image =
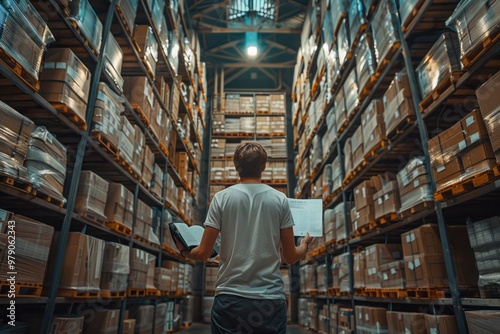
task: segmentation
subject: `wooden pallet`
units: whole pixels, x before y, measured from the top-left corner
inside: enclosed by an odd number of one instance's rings
[[[428,108],[443,95],[446,90],[454,85],[463,74],[463,71],[454,71],[441,80],[434,89],[425,96],[420,103],[420,110],[424,115]]]
[[[405,34],[407,31],[419,12],[426,0],[419,0],[416,5],[415,5],[405,21],[406,22],[402,22],[402,30]]]
[[[354,295],[357,296],[367,296],[365,290],[365,288],[355,288],[354,291]]]
[[[415,115],[410,115],[401,120],[398,125],[387,134],[387,138],[389,139],[389,142],[393,142],[402,134],[415,123],[416,117]]]
[[[340,296],[340,289],[338,288],[328,288],[327,291],[327,295],[330,296]]]
[[[83,33],[78,25],[78,23],[72,20],[69,20],[70,23],[73,27],[78,35],[82,38],[83,42],[83,44],[87,46],[96,57],[97,59],[99,56],[99,50],[86,38],[84,33]]]
[[[106,299],[110,299],[125,298],[127,295],[127,291],[112,291],[114,292],[107,290],[101,290],[101,298]]]
[[[31,193],[33,189],[32,184],[23,181],[9,176],[1,175],[0,176],[0,186],[4,186],[16,189],[22,192],[27,194]]]
[[[150,121],[143,110],[142,109],[138,104],[131,104],[131,106],[132,108],[139,118],[148,129],[151,129],[151,125]]]
[[[349,240],[349,238],[345,238],[337,240],[337,244],[342,245],[348,242]]]
[[[407,290],[403,289],[381,288],[381,297],[384,298],[404,298],[408,297],[408,293]]]
[[[126,236],[128,236],[132,235],[132,229],[122,223],[114,221],[109,221],[105,222],[105,224],[107,227],[116,232],[122,234]]]
[[[64,205],[64,201],[58,200],[60,199],[55,198],[50,195],[44,193],[38,189],[32,189],[31,194],[36,197],[48,202],[52,204],[62,208]]]
[[[120,5],[116,5],[116,7],[115,8],[118,15],[118,17],[121,21],[125,30],[129,37],[132,37],[133,35],[132,31],[131,30],[126,21],[125,15],[124,15]]]
[[[383,73],[392,60],[396,52],[397,52],[401,45],[401,41],[396,41],[390,48],[387,52],[383,59],[378,62],[376,72],[377,79],[381,77]]]
[[[66,119],[67,118],[76,125],[78,126],[78,128],[84,131],[87,129],[87,124],[85,119],[82,119],[80,115],[68,106],[64,104],[60,103],[51,103],[54,108],[61,113],[65,115]]]
[[[87,219],[95,223],[100,225],[104,225],[105,223],[105,217],[99,215],[88,211],[84,211],[76,209],[75,210],[75,211],[78,215]]]
[[[363,101],[366,96],[368,96],[371,91],[375,85],[377,81],[378,77],[377,73],[373,73],[369,78],[361,90],[358,97],[359,101]]]
[[[375,144],[372,149],[364,155],[364,159],[368,162],[373,161],[376,157],[382,153],[387,149],[389,145],[387,140],[381,140],[381,141]]]
[[[497,24],[496,30],[488,36],[480,43],[472,48],[461,60],[464,70],[468,69],[468,68],[484,55],[491,47],[497,43],[500,38],[500,31]]]
[[[0,61],[6,65],[17,77],[32,89],[37,92],[39,91],[40,87],[40,83],[37,78],[36,78],[30,73],[18,62],[6,51],[0,48]]]
[[[135,233],[133,233],[133,238],[152,248],[160,250],[160,246],[151,242],[147,239],[142,236],[139,235]]]
[[[146,289],[146,293],[145,291],[146,296],[160,296],[160,291],[156,289]]]
[[[379,225],[383,225],[400,220],[401,218],[398,212],[392,212],[387,214],[386,214],[378,218],[377,219],[377,224]]]
[[[102,132],[93,132],[92,134],[92,138],[102,147],[107,151],[117,160],[119,159],[119,149],[112,143],[108,140]]]
[[[316,289],[312,289],[306,293],[310,296],[317,296],[318,294],[318,290]]]
[[[489,299],[493,298],[497,299],[500,298],[500,289],[490,289],[488,290],[480,289],[480,297],[482,298]]]
[[[101,296],[100,291],[79,291],[75,289],[59,289],[57,293],[57,296],[61,297],[70,298],[74,298],[83,299],[81,298],[91,299],[100,298]]]
[[[405,219],[412,215],[420,212],[434,206],[434,202],[432,201],[425,201],[418,204],[413,207],[401,212],[400,213],[401,218],[404,219]]]
[[[371,288],[365,288],[365,295],[366,297],[381,298],[382,296],[382,294],[381,289]]]
[[[340,296],[351,296],[351,292],[349,291],[340,291],[339,297]]]
[[[140,289],[132,288],[128,288],[127,291],[127,296],[130,297],[145,297],[146,295],[146,289]]]
[[[441,202],[452,198],[471,191],[475,189],[486,185],[494,181],[496,178],[493,170],[488,170],[477,174],[455,183],[442,189],[437,191],[434,195],[434,199],[439,202]]]
[[[355,232],[355,237],[359,237],[370,232],[370,231],[374,230],[378,228],[378,226],[375,221],[374,221],[358,228]]]
[[[186,329],[191,327],[192,323],[190,322],[184,322],[181,324],[181,328],[182,328]]]
[[[43,288],[43,284],[34,283],[20,282],[16,281],[12,287],[10,282],[3,279],[0,283],[0,298],[7,298],[10,293],[14,293],[16,298],[36,297],[40,297],[42,293]]]

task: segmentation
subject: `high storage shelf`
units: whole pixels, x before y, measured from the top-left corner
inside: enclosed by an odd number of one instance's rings
[[[55,43],[49,47],[69,47],[92,73],[91,90],[87,110],[87,128],[77,125],[51,105],[11,68],[2,61],[0,65],[1,86],[0,99],[33,121],[39,126],[45,126],[68,150],[68,171],[65,194],[68,201],[66,205],[49,197],[39,198],[25,188],[3,183],[0,189],[0,200],[4,209],[49,223],[64,236],[70,231],[80,231],[107,241],[112,241],[144,250],[156,256],[158,265],[163,258],[178,261],[186,261],[167,245],[158,247],[112,230],[98,222],[73,212],[79,175],[82,169],[90,169],[112,182],[120,183],[134,193],[134,209],[139,199],[150,206],[169,211],[176,217],[188,223],[188,218],[174,210],[166,202],[166,185],[164,176],[161,199],[154,195],[103,146],[89,136],[98,84],[100,80],[113,85],[113,81],[103,68],[103,46],[99,57],[89,43],[72,24],[67,17],[68,9],[56,0],[34,3],[35,7],[45,19],[56,39]],[[123,75],[138,75],[147,77],[163,110],[167,111],[173,124],[177,125],[177,120],[172,117],[172,105],[163,105],[160,94],[140,58],[132,38],[123,23],[115,0],[110,3],[101,1],[89,1],[103,24],[103,42],[110,30],[124,52]],[[137,124],[145,134],[146,144],[154,154],[155,160],[173,179],[178,187],[183,187],[196,199],[196,190],[190,188],[181,177],[173,164],[174,152],[169,152],[160,146],[149,125],[142,120],[129,102],[124,99],[125,115],[132,125]],[[16,304],[43,304],[41,332],[48,332],[54,312],[67,312],[67,308],[56,306],[60,304],[103,303],[103,299],[57,297],[57,284],[45,296],[34,298],[17,298]],[[157,74],[178,87],[184,82],[192,84],[195,80],[181,56],[180,77],[176,76],[165,54],[161,54]],[[193,154],[192,142],[197,142],[202,149],[201,139],[193,125],[189,130],[188,138],[184,140],[175,125],[173,130],[178,137],[176,151],[187,152],[190,157],[190,169],[200,174],[198,163]],[[121,309],[120,324],[121,328],[127,303],[135,304],[143,300],[155,304],[176,297],[156,296],[126,297],[104,301],[108,305]],[[192,122],[197,117],[205,127],[204,110],[189,104],[181,95],[178,115],[188,115]],[[140,0],[135,23],[154,26],[145,1]],[[186,27],[176,21],[167,5],[164,15],[172,29],[183,29],[186,34]],[[65,249],[59,249],[57,259],[61,266]],[[53,278],[59,277],[62,267],[56,267]],[[160,233],[160,241],[163,233],[163,212]],[[10,303],[7,298],[2,298],[0,303]],[[195,98],[207,99],[203,94]],[[2,182],[11,182],[2,177]]]
[[[341,189],[324,200],[324,209],[330,209],[341,203],[353,200],[353,189],[365,180],[388,171],[395,174],[414,156],[425,156],[428,169],[430,164],[426,141],[437,134],[436,129],[447,129],[456,123],[475,107],[475,90],[500,69],[498,54],[499,43],[498,38],[491,37],[489,45],[485,42],[484,51],[469,64],[452,83],[439,90],[430,103],[426,103],[421,111],[418,107],[421,100],[421,94],[413,71],[446,28],[445,22],[456,8],[458,1],[419,1],[402,29],[396,2],[390,0],[391,11],[397,18],[396,35],[402,41],[392,46],[390,58],[385,60],[376,70],[376,74],[370,78],[370,90],[361,92],[359,104],[348,117],[346,122],[337,127],[337,138],[329,148],[323,147],[323,159],[297,190],[296,198],[311,197],[314,184],[319,180],[327,165],[340,155]],[[441,238],[446,237],[446,225],[465,224],[466,217],[476,220],[498,215],[498,210],[495,206],[500,195],[498,180],[476,189],[417,210],[409,215],[360,235],[350,235],[351,228],[346,221],[347,238],[314,250],[302,264],[326,264],[329,269],[332,257],[347,252],[352,254],[357,248],[377,243],[400,242],[400,235],[426,222],[438,222]],[[382,97],[397,72],[403,71],[409,72],[409,79],[417,115],[407,119],[406,125],[401,127],[390,136],[388,142],[365,158],[361,165],[348,174],[344,172],[343,149],[347,139],[352,136],[361,123],[361,116],[373,99]],[[345,296],[303,296],[330,304],[338,303],[354,309],[354,305],[388,305],[390,309],[399,304],[449,305],[454,308],[459,328],[466,329],[462,306],[469,308],[486,307],[500,308],[499,300],[460,297],[454,279],[450,279],[451,298],[418,299],[410,298],[380,298],[351,295]],[[320,84],[326,69],[317,67],[316,63],[326,32],[319,36],[325,19],[318,14],[317,18],[319,22],[315,39],[318,51],[312,50],[313,55],[307,60],[299,51],[295,78],[299,73],[306,72],[310,85],[310,94],[295,94],[298,85],[304,82],[295,81],[293,98],[297,107],[292,122],[295,128],[294,149],[298,150],[300,137],[304,133],[311,103],[322,93]],[[321,136],[327,131],[325,116],[333,106],[336,94],[341,90],[349,74],[355,67],[355,47],[351,47],[336,79],[330,89],[331,99],[319,107],[322,111],[318,120],[305,142],[305,147],[297,154],[295,176],[299,174],[299,166],[309,156],[314,136]],[[372,1],[362,29],[370,26],[376,9],[385,1]],[[452,276],[450,254],[444,251],[448,277]],[[353,282],[352,259],[350,264],[351,290]],[[321,1],[322,15],[328,1]],[[327,282],[331,282],[331,274],[327,268]],[[448,241],[443,240],[443,247],[448,247]],[[346,219],[350,214],[347,210],[343,213]]]

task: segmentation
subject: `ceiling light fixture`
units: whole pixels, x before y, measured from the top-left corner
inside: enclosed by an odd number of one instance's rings
[[[250,57],[254,57],[258,54],[258,50],[257,46],[248,46],[247,49],[247,53]]]

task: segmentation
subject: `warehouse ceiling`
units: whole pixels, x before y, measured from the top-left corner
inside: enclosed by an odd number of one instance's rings
[[[209,86],[213,87],[216,72],[224,71],[224,85],[226,90],[231,89],[245,90],[250,89],[278,90],[290,92],[297,52],[300,46],[300,37],[308,5],[308,0],[226,0],[222,1],[192,0],[187,0],[190,25],[198,34],[202,52],[202,61],[206,62],[208,67],[207,76]],[[257,42],[258,54],[254,56],[247,55],[247,47]]]

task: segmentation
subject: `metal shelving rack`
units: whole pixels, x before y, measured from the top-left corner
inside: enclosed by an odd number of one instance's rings
[[[55,309],[57,304],[99,303],[102,299],[78,299],[57,297],[58,290],[69,232],[75,228],[83,232],[137,247],[154,254],[157,258],[157,266],[161,266],[162,258],[181,261],[181,257],[164,250],[143,243],[131,236],[125,236],[106,227],[74,213],[75,202],[81,169],[94,166],[85,159],[90,155],[98,157],[98,161],[92,163],[106,168],[97,172],[110,180],[124,184],[134,192],[134,212],[139,199],[161,210],[160,240],[163,239],[163,227],[165,210],[169,210],[176,217],[176,212],[169,209],[166,204],[166,179],[167,173],[173,178],[177,186],[187,188],[167,155],[162,150],[150,130],[139,118],[129,103],[125,100],[125,114],[132,124],[137,124],[146,135],[146,143],[154,153],[156,162],[163,167],[164,174],[161,198],[157,198],[119,164],[90,137],[93,115],[99,82],[113,83],[108,74],[103,71],[105,47],[109,32],[119,35],[117,39],[125,54],[134,60],[135,73],[131,73],[124,67],[123,74],[140,75],[147,77],[163,110],[167,111],[174,125],[178,123],[171,116],[172,105],[164,105],[153,80],[149,77],[130,36],[119,18],[117,7],[119,1],[114,0],[109,3],[94,1],[90,1],[103,23],[102,45],[97,56],[67,18],[64,7],[56,0],[51,0],[45,3],[35,3],[37,10],[47,15],[49,27],[55,26],[55,35],[61,34],[71,40],[71,48],[92,72],[92,78],[86,114],[87,129],[82,130],[59,112],[39,94],[26,84],[8,67],[0,61],[0,73],[8,83],[3,83],[2,100],[14,108],[18,108],[27,117],[32,117],[37,125],[45,125],[52,132],[58,135],[58,139],[68,147],[68,156],[72,157],[65,192],[67,200],[64,208],[11,187],[2,187],[0,194],[2,201],[2,207],[17,212],[24,212],[29,205],[31,216],[48,216],[60,222],[60,236],[55,259],[55,266],[47,297],[19,299],[15,302],[22,304],[38,304],[44,306],[44,313],[39,333],[47,333],[51,327]],[[160,302],[177,297],[151,297],[108,299],[109,304],[121,309],[119,329],[121,333],[127,301],[154,301],[155,306]],[[170,84],[179,85],[175,72],[171,67],[162,49],[159,64],[159,71]],[[187,152],[191,159],[190,167],[200,175],[200,171],[193,154],[182,138],[176,127],[173,128],[178,137],[176,150]],[[136,23],[153,25],[145,1],[141,0],[138,5]],[[200,111],[194,112],[181,95],[180,97],[179,115],[187,114],[191,121],[198,116],[204,126],[205,122]],[[180,62],[183,82],[190,84],[193,80],[181,57]],[[168,5],[164,14],[172,29],[178,29]],[[202,147],[200,139],[195,137],[195,130],[193,126],[189,129],[188,138]],[[191,190],[191,196],[196,199],[196,194]]]
[[[377,166],[386,167],[396,149],[413,139],[415,148],[425,157],[426,165],[432,186],[432,191],[437,190],[430,164],[430,159],[427,147],[429,137],[428,126],[429,115],[433,114],[449,99],[456,95],[471,94],[467,83],[482,70],[489,71],[488,65],[498,70],[498,52],[500,45],[498,41],[452,85],[441,94],[424,112],[420,112],[421,95],[414,69],[416,59],[420,60],[422,56],[414,56],[411,47],[415,39],[419,38],[429,25],[444,29],[438,19],[432,16],[438,11],[452,11],[457,3],[435,2],[428,0],[423,2],[404,32],[395,0],[389,0],[392,12],[396,19],[396,33],[402,43],[397,48],[389,62],[378,77],[374,86],[363,100],[347,126],[339,136],[321,163],[318,172],[307,181],[297,197],[304,197],[312,185],[319,177],[327,164],[337,156],[341,157],[340,170],[340,179],[344,180],[346,176],[343,161],[343,147],[347,138],[351,137],[355,130],[361,123],[361,115],[374,97],[380,96],[388,85],[386,80],[399,70],[406,69],[411,89],[416,116],[415,122],[406,128],[396,140],[392,141],[389,147],[371,161],[324,206],[326,208],[331,208],[340,203],[346,204],[354,187],[369,176],[384,173],[375,169]],[[309,297],[317,300],[326,300],[328,305],[339,301],[344,304],[350,304],[353,309],[359,302],[386,305],[391,311],[394,304],[428,305],[435,315],[435,305],[451,307],[456,317],[459,333],[464,334],[468,332],[463,306],[495,308],[500,307],[497,299],[464,298],[460,296],[447,231],[447,223],[451,212],[445,212],[447,208],[476,200],[485,195],[499,196],[500,181],[495,181],[483,187],[434,205],[406,218],[389,224],[352,239],[341,245],[335,244],[326,248],[326,254],[311,258],[300,264],[324,263],[328,266],[334,256],[347,252],[351,253],[357,246],[386,242],[390,231],[409,231],[410,226],[414,227],[420,225],[427,220],[437,221],[442,245],[451,298],[426,299],[404,298],[380,298],[355,296],[353,292],[350,297],[346,296],[336,297],[323,296]],[[326,122],[324,115],[333,105],[333,98],[342,87],[349,73],[354,67],[355,57],[346,60],[332,90],[332,101],[324,107],[324,113],[311,137],[322,132]],[[350,289],[354,292],[353,277],[353,257],[350,255]],[[348,223],[349,212],[344,210],[345,229],[348,237],[352,229]],[[437,38],[437,36],[425,41],[428,51]],[[312,144],[308,141],[306,149],[300,159],[304,159],[310,150]],[[331,286],[331,272],[327,270],[326,282]],[[375,1],[371,14],[379,5],[382,1]],[[369,26],[373,17],[369,12],[367,19]],[[305,130],[303,121],[298,134]],[[482,82],[487,81],[488,75],[481,78]],[[292,125],[296,125],[297,117],[292,120]],[[305,67],[302,59],[301,70]],[[297,149],[297,141],[293,148]],[[312,62],[317,57],[313,55]],[[293,175],[290,180],[296,180]]]

